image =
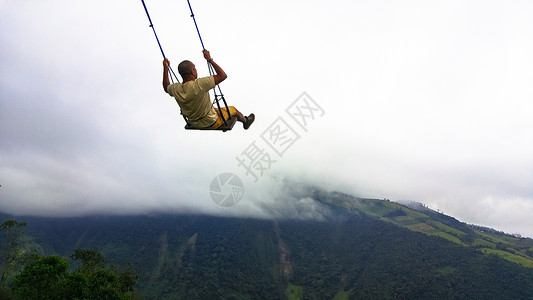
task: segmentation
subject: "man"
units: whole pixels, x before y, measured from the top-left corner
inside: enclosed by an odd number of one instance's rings
[[[206,60],[211,63],[216,74],[208,77],[197,78],[197,71],[194,64],[186,59],[178,65],[178,71],[182,78],[183,83],[178,83],[170,84],[168,70],[170,62],[165,58],[163,62],[163,85],[165,92],[174,97],[181,109],[182,114],[186,117],[192,126],[199,129],[215,129],[219,127],[224,123],[219,110],[213,107],[209,94],[209,90],[213,88],[227,78],[226,74],[218,64],[214,62],[210,55],[209,51],[203,49],[203,55]],[[229,106],[229,116],[238,118],[236,119],[243,123],[243,127],[247,130],[255,120],[255,116],[253,113],[246,117],[233,106]],[[228,113],[225,107],[221,108],[225,120],[229,119]]]

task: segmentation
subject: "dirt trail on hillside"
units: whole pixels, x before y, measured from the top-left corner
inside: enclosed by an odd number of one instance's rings
[[[281,276],[288,280],[292,277],[293,269],[292,264],[290,260],[290,250],[286,244],[283,240],[280,235],[281,231],[277,221],[274,221],[274,231],[276,235],[278,242],[279,263],[280,267],[280,276]]]

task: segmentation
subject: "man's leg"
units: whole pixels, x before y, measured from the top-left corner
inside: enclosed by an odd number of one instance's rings
[[[234,115],[237,119],[239,121],[243,123],[247,122],[246,121],[246,117],[244,117],[244,115],[239,111],[235,109],[235,113],[232,114],[233,117]]]
[[[242,122],[243,124],[244,129],[248,129],[254,121],[255,120],[255,116],[253,113],[246,117],[239,111],[235,108],[235,107],[231,106],[229,108],[231,115],[236,117],[238,121]]]

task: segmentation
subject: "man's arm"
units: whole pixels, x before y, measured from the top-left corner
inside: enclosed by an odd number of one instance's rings
[[[166,93],[168,85],[170,85],[169,74],[168,69],[169,71],[169,65],[170,63],[168,59],[166,57],[163,62],[163,87]]]
[[[203,50],[203,54],[205,59],[209,62],[210,62],[214,69],[216,73],[214,76],[215,85],[217,85],[226,79],[227,77],[226,73],[223,70],[219,65],[214,62],[210,55],[209,51],[205,50]]]

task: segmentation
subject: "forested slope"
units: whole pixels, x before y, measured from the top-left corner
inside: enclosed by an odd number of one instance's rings
[[[77,248],[98,250],[111,262],[123,265],[130,262],[140,277],[136,288],[145,299],[285,299],[334,299],[352,298],[363,299],[454,299],[529,299],[533,294],[533,269],[520,266],[494,255],[489,255],[439,237],[416,232],[379,219],[362,212],[326,203],[333,213],[327,220],[317,221],[239,219],[204,216],[170,215],[115,217],[91,217],[66,219],[24,218],[28,222],[27,231],[46,252],[68,256]]]

